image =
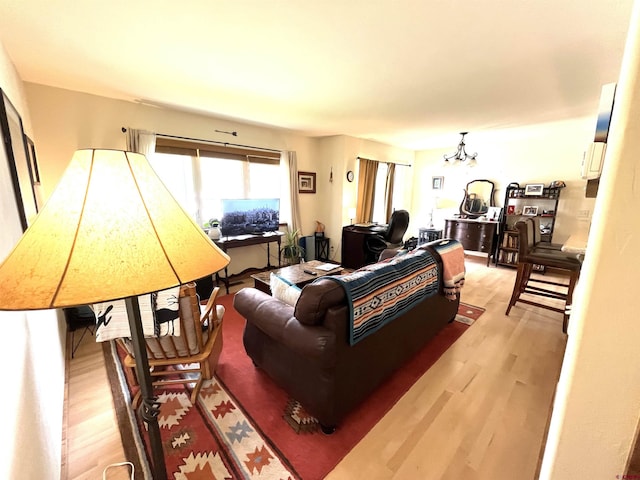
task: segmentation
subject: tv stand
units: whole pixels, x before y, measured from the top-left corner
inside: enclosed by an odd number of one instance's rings
[[[270,262],[270,243],[278,243],[278,252],[280,251],[281,239],[284,233],[279,231],[273,232],[266,232],[259,234],[249,234],[233,236],[225,236],[213,242],[227,254],[229,249],[267,243],[267,262],[266,269],[270,269],[274,268]],[[220,272],[216,272],[216,283],[224,282],[226,294],[229,294],[229,283],[232,278],[244,276],[249,271],[261,269],[257,268],[249,268],[237,274],[229,275],[227,267],[224,267],[224,277],[220,276]]]

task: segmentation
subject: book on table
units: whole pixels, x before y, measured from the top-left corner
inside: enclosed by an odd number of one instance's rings
[[[330,263],[325,263],[314,267],[315,269],[327,272],[335,270],[341,270],[342,268],[341,266],[336,264]]]

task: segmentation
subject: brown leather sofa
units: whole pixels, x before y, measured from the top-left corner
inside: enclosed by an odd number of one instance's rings
[[[443,327],[455,318],[459,302],[446,299],[442,294],[442,275],[440,275],[440,292],[424,300],[412,309],[354,345],[349,344],[349,314],[347,300],[342,286],[332,280],[321,278],[304,287],[294,308],[263,292],[253,288],[244,288],[235,295],[234,307],[247,320],[243,340],[246,351],[257,367],[261,368],[294,399],[298,400],[309,413],[318,419],[325,433],[333,432],[341,419],[358,405],[390,375],[410,359]],[[441,272],[442,266],[437,253],[433,252]]]

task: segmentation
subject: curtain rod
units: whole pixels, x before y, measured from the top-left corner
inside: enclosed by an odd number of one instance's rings
[[[161,136],[161,137],[192,141],[196,142],[207,143],[219,144],[225,146],[232,146],[237,147],[248,148],[272,152],[281,153],[281,150],[271,149],[262,147],[258,147],[249,145],[238,144],[226,142],[210,140],[179,136],[160,133],[156,133],[156,136]],[[121,129],[124,134],[128,130],[123,126]]]
[[[357,156],[356,159],[358,160],[363,159],[375,161],[381,163],[393,163],[396,165],[412,167],[412,165],[410,164],[399,163],[393,162],[385,162],[375,159],[368,159],[364,157]]]

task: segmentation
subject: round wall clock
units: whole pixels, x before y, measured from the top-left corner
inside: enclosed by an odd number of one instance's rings
[[[354,172],[352,171],[348,171],[346,175],[347,179],[349,182],[353,182],[354,178]]]

